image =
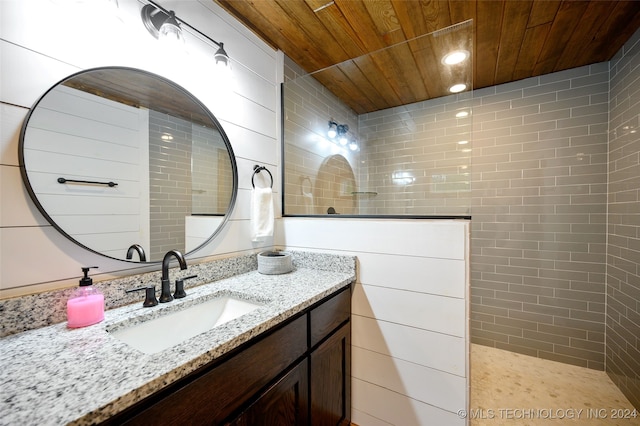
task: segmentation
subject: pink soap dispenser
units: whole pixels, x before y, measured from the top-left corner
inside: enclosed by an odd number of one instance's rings
[[[96,266],[91,267],[83,267],[84,276],[79,282],[80,287],[76,289],[67,302],[67,310],[68,328],[75,328],[83,327],[98,323],[104,319],[104,298],[103,294],[92,286],[92,280],[88,275],[89,268],[99,268]]]

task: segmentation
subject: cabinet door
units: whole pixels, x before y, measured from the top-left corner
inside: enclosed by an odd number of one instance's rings
[[[312,426],[346,425],[350,423],[351,405],[350,407],[351,393],[351,331],[350,322],[340,328],[314,351],[310,354],[311,366],[310,390],[311,406],[311,422]]]
[[[275,384],[269,388],[239,416],[228,424],[234,426],[302,426],[308,424],[308,371],[306,359],[301,362]]]

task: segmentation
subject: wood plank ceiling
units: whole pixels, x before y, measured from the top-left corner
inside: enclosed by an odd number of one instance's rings
[[[214,0],[242,22],[272,47],[281,50],[309,74],[338,64],[342,65],[316,74],[316,78],[359,114],[447,95],[450,84],[456,79],[462,79],[476,89],[609,60],[640,26],[640,1],[576,0],[259,0]],[[471,46],[473,69],[444,72],[439,60],[447,48]],[[442,37],[419,37],[473,19],[472,24],[460,25],[458,31],[440,31]],[[372,52],[378,52],[376,57],[362,57]],[[379,52],[392,44],[396,47]],[[230,44],[227,49],[233,56]]]

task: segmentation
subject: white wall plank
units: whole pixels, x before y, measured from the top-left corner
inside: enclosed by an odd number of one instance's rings
[[[291,218],[287,223],[287,242],[292,245],[304,247],[321,248],[330,248],[336,250],[345,250],[369,253],[385,253],[408,256],[418,256],[451,259],[465,259],[465,221],[430,220],[400,220],[390,219],[386,220],[372,219],[327,219]],[[355,239],[336,238],[336,235],[358,235]]]
[[[465,303],[464,299],[458,299],[373,286],[356,284],[353,295],[353,313],[357,315],[438,332],[454,336],[465,337]]]
[[[2,62],[2,68],[0,74],[0,94],[2,102],[30,108],[42,94],[59,81],[69,75],[79,71],[79,69],[41,54],[23,49],[4,40],[0,40],[0,58]],[[4,7],[4,2],[0,2],[0,7]]]
[[[352,315],[352,345],[420,365],[443,371],[463,377],[466,375],[465,366],[466,361],[465,350],[465,339],[436,332],[403,325],[357,315]]]
[[[352,347],[352,377],[384,388],[419,401],[456,413],[461,407],[460,403],[465,400],[466,386],[465,378],[378,353],[357,347]]]
[[[28,111],[26,108],[21,108],[13,105],[5,104],[0,104],[0,164],[18,166],[18,148],[21,125]]]
[[[13,200],[10,202],[2,202],[0,205],[0,227],[22,227],[47,226],[48,222],[41,214],[32,202],[23,184],[22,178],[19,168],[14,166],[0,166],[0,192],[3,200]]]
[[[465,421],[455,414],[450,412],[403,395],[370,383],[354,378],[352,382],[352,405],[354,409],[364,412],[369,415],[394,425],[429,426],[437,425],[456,426],[465,426]],[[460,409],[465,408],[461,405]]]
[[[465,297],[464,289],[465,273],[465,261],[461,259],[447,259],[412,256],[402,256],[386,254],[362,253],[358,256],[361,267],[360,282],[364,284],[383,286],[392,286],[393,288],[445,296],[461,298]]]

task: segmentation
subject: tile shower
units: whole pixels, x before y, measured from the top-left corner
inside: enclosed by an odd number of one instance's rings
[[[189,238],[185,233],[185,218],[192,216],[217,217],[223,216],[232,195],[230,191],[231,184],[223,180],[225,176],[231,176],[230,167],[222,138],[217,130],[160,112],[150,110],[149,131],[149,155],[150,221],[151,235],[163,235],[161,239],[151,238],[150,251],[150,259],[161,259],[165,252],[175,247],[184,247]],[[216,173],[211,172],[210,164],[216,164]],[[195,155],[184,155],[191,152]]]
[[[304,209],[304,191],[300,190],[302,167],[310,193],[317,168],[326,154],[318,153],[315,161],[287,143],[289,136],[316,145],[321,138],[307,136],[302,103],[324,113],[315,124],[321,129],[329,115],[338,117],[356,130],[361,142],[359,153],[345,153],[354,173],[357,190],[341,196],[354,202],[351,214],[394,216],[433,215],[472,215],[471,266],[471,342],[594,369],[605,370],[635,406],[640,408],[640,277],[639,170],[638,95],[640,33],[636,33],[613,60],[474,91],[472,96],[451,96],[356,116],[328,93],[305,80],[304,96],[288,97],[285,83],[285,214],[326,214],[315,202],[313,212]],[[394,170],[410,170],[412,181],[400,191],[391,191]],[[290,80],[302,74],[293,63],[285,62],[286,75]],[[473,118],[451,118],[451,113],[471,107]]]

